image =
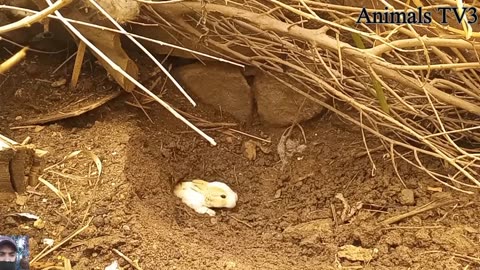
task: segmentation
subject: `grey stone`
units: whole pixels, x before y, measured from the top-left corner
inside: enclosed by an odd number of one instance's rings
[[[238,120],[242,122],[250,122],[252,116],[253,106],[253,97],[251,89],[246,80],[243,76],[240,68],[229,64],[213,62],[211,62],[206,65],[200,63],[190,64],[176,68],[172,73],[182,84],[188,91],[198,98],[201,102],[212,106],[230,114]]]
[[[323,107],[306,98],[281,82],[274,77],[264,73],[260,73],[255,76],[253,84],[253,89],[256,101],[258,114],[263,122],[275,126],[286,126],[291,124],[296,120],[300,122],[308,120],[319,114],[323,109]],[[305,90],[305,86],[285,75],[277,74],[278,77],[301,90]],[[298,111],[304,101],[305,102],[299,114],[297,120],[296,117]]]

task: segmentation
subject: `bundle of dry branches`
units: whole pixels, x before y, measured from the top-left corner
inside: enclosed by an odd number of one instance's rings
[[[395,0],[391,4],[384,1],[353,2],[357,6],[339,5],[309,0],[282,0],[183,1],[179,0],[161,1],[135,0],[142,3],[140,14],[144,24],[167,33],[177,46],[183,47],[182,41],[189,40],[191,44],[198,44],[203,52],[256,67],[276,77],[309,100],[334,112],[379,138],[395,165],[395,160],[402,159],[426,172],[435,179],[450,187],[463,192],[471,193],[480,186],[478,178],[480,163],[479,151],[480,77],[475,69],[480,67],[477,54],[480,44],[474,40],[480,33],[465,24],[447,26],[438,23],[439,18],[435,16],[430,24],[367,24],[357,21],[362,11],[362,4],[372,4],[367,12],[385,12],[384,7],[417,13],[420,5],[425,12],[443,6],[463,6],[462,1],[442,0],[433,4],[418,0],[404,2]],[[169,106],[125,73],[111,65],[133,83],[175,114]],[[358,112],[354,115],[338,110],[334,104],[326,101],[331,99],[346,103]],[[445,166],[445,172],[434,171],[431,160],[441,161]],[[175,115],[215,145],[213,140],[197,129],[182,117]],[[119,24],[114,24],[116,33],[128,34]],[[99,9],[93,0],[87,0],[104,15],[108,15],[107,11]],[[68,24],[68,18],[62,18],[63,23]],[[71,23],[69,29],[75,32]],[[57,11],[57,18],[62,15]]]
[[[476,53],[480,47],[480,43],[466,38],[470,35],[475,37],[480,35],[458,24],[457,28],[440,24],[435,16],[431,24],[383,24],[369,25],[357,22],[361,9],[362,2],[358,2],[358,7],[335,5],[317,1],[303,0],[232,0],[203,2],[195,1],[150,3],[143,12],[163,30],[177,37],[196,41],[215,54],[257,67],[274,75],[281,74],[278,79],[291,86],[292,90],[348,119],[379,138],[389,153],[395,166],[395,159],[402,159],[423,170],[440,182],[455,189],[470,193],[480,186],[478,176],[480,165],[479,143],[480,139],[480,78],[476,69],[480,66]],[[357,115],[346,114],[325,101],[327,97],[347,103],[358,111]],[[396,7],[402,11],[416,12],[420,1],[392,1]],[[434,171],[430,165],[432,158],[442,161],[446,168],[444,173]],[[366,10],[370,12],[385,12],[386,1],[371,1],[382,8]],[[442,5],[456,7],[461,1],[440,1]],[[300,89],[288,83],[292,78],[306,87]],[[424,2],[423,10],[433,10],[434,6]]]

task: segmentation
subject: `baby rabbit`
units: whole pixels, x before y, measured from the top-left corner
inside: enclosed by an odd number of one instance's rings
[[[189,182],[182,182],[176,185],[174,189],[174,194],[182,200],[182,202],[200,214],[207,214],[210,216],[215,216],[215,211],[209,208],[234,208],[238,199],[237,194],[232,189],[222,182],[208,182],[200,179],[196,179]]]

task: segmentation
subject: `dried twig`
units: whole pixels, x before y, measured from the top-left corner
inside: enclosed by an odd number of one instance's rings
[[[474,257],[457,253],[448,252],[444,251],[437,250],[434,250],[430,251],[422,252],[421,255],[431,254],[438,253],[448,255],[450,255],[468,262],[473,263],[477,265],[480,265],[480,258],[476,257]]]
[[[33,24],[40,21],[56,11],[69,4],[74,0],[60,0],[58,1],[57,1],[49,7],[39,12],[24,18],[16,22],[2,26],[0,26],[0,34],[1,34],[13,31],[20,28],[27,27],[28,27]],[[0,9],[4,8],[6,6],[4,5],[0,5]]]
[[[74,67],[71,78],[70,86],[72,89],[76,88],[79,76],[80,76],[81,70],[86,49],[86,46],[84,42],[80,41],[78,45]]]
[[[1,64],[0,65],[0,74],[2,74],[9,70],[10,69],[19,62],[25,58],[28,47],[25,47],[19,51],[14,55],[5,61]]]
[[[385,31],[379,32],[365,24],[355,23],[363,7],[349,7],[308,0],[296,0],[289,2],[273,0],[252,0],[244,1],[232,0],[225,4],[188,2],[152,5],[148,17],[171,34],[207,43],[205,48],[218,55],[249,64],[273,75],[295,92],[315,103],[334,112],[382,140],[383,145],[389,145],[393,166],[397,164],[393,158],[399,157],[429,174],[436,180],[456,190],[472,194],[471,188],[480,188],[480,183],[477,179],[480,166],[480,156],[477,149],[460,146],[458,142],[480,142],[478,115],[480,115],[480,75],[475,68],[480,67],[479,61],[466,57],[480,52],[480,43],[457,37],[465,33],[453,26],[446,29],[440,27],[428,30],[414,25],[404,28],[391,24],[383,24]],[[360,113],[364,119],[360,120],[339,110],[324,100],[329,97],[345,102]],[[458,173],[452,174],[435,172],[423,161],[432,157],[443,161]],[[389,112],[385,113],[378,104],[373,81],[378,82],[384,89]],[[371,46],[364,49],[354,47],[345,41],[352,32],[360,35]],[[430,77],[433,70],[449,72],[450,83]],[[305,26],[304,18],[320,24],[324,27],[314,28]],[[447,50],[453,50],[460,61],[454,64]],[[332,16],[318,16],[317,12],[326,12]],[[443,37],[451,34],[458,35],[454,38]],[[286,80],[299,82],[295,86]],[[286,12],[299,16],[285,16]],[[426,39],[425,31],[432,32]],[[339,34],[333,37],[329,32]],[[240,51],[237,47],[246,48]]]
[[[450,204],[455,203],[458,201],[454,199],[450,200],[435,201],[428,203],[413,210],[403,214],[389,218],[381,222],[382,225],[389,225],[397,222],[409,217],[437,208]]]
[[[230,217],[236,221],[246,226],[251,229],[252,227],[253,229],[253,226],[244,221],[243,221],[239,219],[234,216],[230,215],[227,216]]]
[[[68,236],[48,250],[45,251],[38,254],[30,261],[31,264],[36,262],[43,258],[47,255],[56,250],[67,242],[72,239],[83,231],[88,227],[90,223],[93,218],[90,218],[86,225],[85,225],[74,232]]]
[[[142,269],[138,264],[138,262],[135,262],[119,251],[117,249],[113,248],[112,250],[118,255],[124,259],[133,267],[138,270],[142,270]]]

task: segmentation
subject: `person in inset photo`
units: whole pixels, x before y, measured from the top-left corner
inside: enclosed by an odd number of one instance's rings
[[[0,236],[0,270],[16,270],[17,253],[18,251],[17,245],[13,239],[7,236]]]

